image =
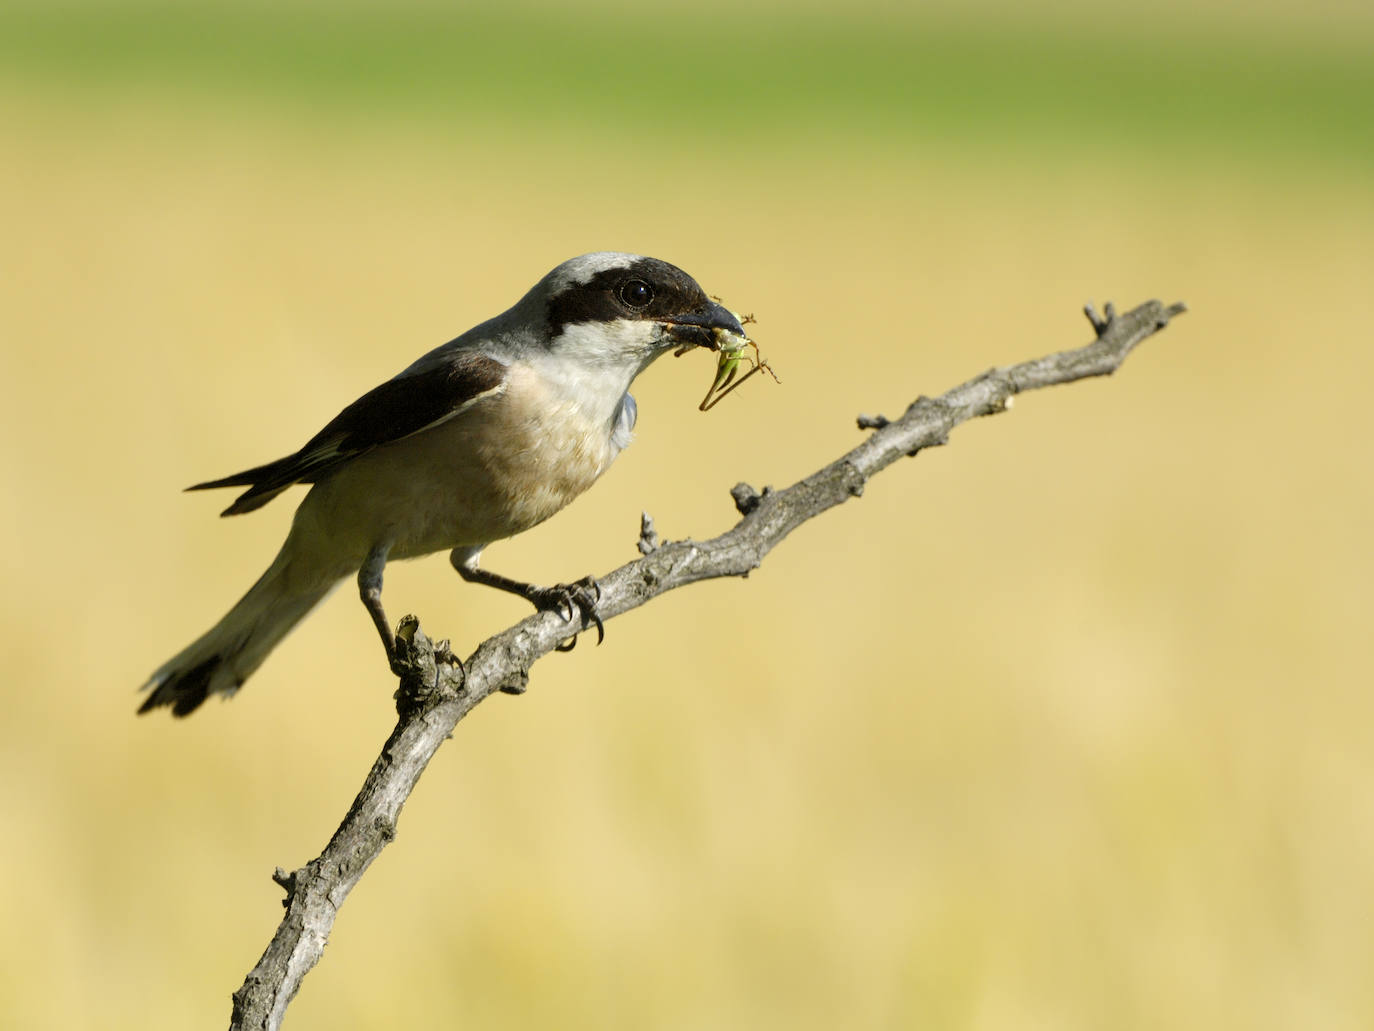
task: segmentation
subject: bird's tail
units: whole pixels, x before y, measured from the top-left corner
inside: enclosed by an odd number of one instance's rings
[[[155,672],[141,689],[151,692],[138,711],[144,713],[162,706],[170,706],[175,716],[186,716],[200,706],[210,694],[232,694],[262,663],[271,651],[337,583],[338,577],[300,576],[284,548],[272,565],[237,604],[216,625]]]

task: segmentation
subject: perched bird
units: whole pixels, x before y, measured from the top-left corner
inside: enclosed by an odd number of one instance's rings
[[[272,565],[222,620],[150,676],[140,713],[168,705],[178,717],[191,713],[211,694],[232,694],[340,579],[356,573],[361,596],[391,659],[395,653],[394,635],[380,600],[385,562],[449,550],[452,563],[463,579],[518,594],[540,607],[594,612],[594,600],[584,585],[537,587],[478,568],[478,558],[485,545],[529,529],[557,512],[593,484],[630,440],[637,408],[627,389],[636,376],[664,352],[696,345],[714,349],[720,333],[743,333],[737,317],[707,296],[691,277],[666,261],[606,251],[573,258],[550,271],[511,309],[430,352],[350,405],[294,455],[189,489],[248,487],[222,514],[253,512],[297,482],[312,485],[295,514],[290,532]]]

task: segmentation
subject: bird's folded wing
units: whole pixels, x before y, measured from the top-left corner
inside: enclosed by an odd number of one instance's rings
[[[255,510],[295,483],[312,483],[357,456],[449,420],[475,404],[504,390],[506,365],[474,351],[449,354],[385,382],[349,405],[295,454],[234,475],[193,485],[188,491],[247,485],[251,487],[221,514],[239,514]]]

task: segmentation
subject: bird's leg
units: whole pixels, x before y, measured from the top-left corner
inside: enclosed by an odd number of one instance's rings
[[[570,584],[556,584],[550,588],[523,582],[480,568],[477,563],[480,550],[457,548],[451,552],[450,559],[455,569],[465,581],[489,586],[524,598],[537,608],[555,611],[568,622],[572,622],[575,612],[582,613],[584,628],[589,622],[597,628],[599,645],[604,639],[604,625],[595,607],[602,593],[599,584],[590,576]],[[576,644],[575,634],[570,643],[558,646],[558,650],[569,651]]]
[[[396,656],[396,640],[382,603],[381,596],[383,573],[390,547],[389,542],[376,546],[369,552],[360,569],[357,577],[362,602],[374,622],[387,654],[388,662],[394,665]]]

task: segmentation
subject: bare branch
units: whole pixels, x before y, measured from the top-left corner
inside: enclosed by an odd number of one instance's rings
[[[443,642],[431,644],[412,615],[403,619],[397,636],[403,674],[396,696],[399,719],[345,818],[320,856],[292,874],[278,870],[273,879],[286,890],[286,913],[261,959],[234,995],[231,1029],[276,1029],[304,977],[320,958],[338,910],[368,867],[393,838],[399,813],[430,759],[471,708],[496,691],[518,693],[526,689],[529,667],[568,638],[568,623],[557,613],[539,612],[486,641],[461,665]],[[952,428],[973,417],[1004,412],[1018,392],[1115,372],[1133,348],[1187,309],[1151,300],[1121,316],[1109,304],[1101,317],[1090,304],[1084,308],[1098,339],[1083,347],[984,373],[935,398],[919,397],[899,419],[860,415],[859,426],[874,431],[863,443],[803,480],[781,491],[738,484],[731,492],[742,519],[725,533],[708,541],[661,542],[646,514],[639,543],[643,556],[601,578],[597,613],[606,621],[672,589],[706,579],[747,574],[798,525],[861,493],[870,477],[905,456],[945,443]]]

